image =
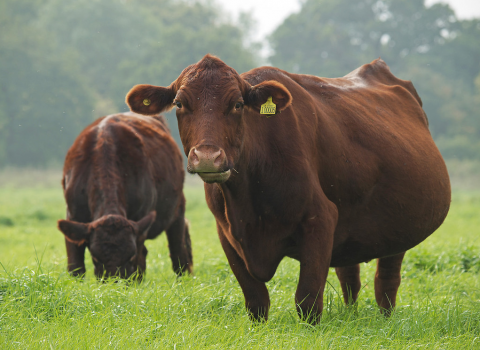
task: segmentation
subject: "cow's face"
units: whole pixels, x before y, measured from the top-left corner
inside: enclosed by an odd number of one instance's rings
[[[80,223],[67,220],[59,220],[58,227],[64,234],[66,239],[78,245],[86,244],[89,248],[95,268],[95,275],[99,278],[114,276],[118,276],[122,278],[127,278],[137,271],[140,279],[146,268],[146,259],[147,251],[144,243],[147,237],[148,230],[155,219],[155,212],[152,212],[136,223],[118,215],[107,215],[89,224]]]
[[[191,173],[196,173],[207,183],[221,183],[227,181],[235,168],[241,154],[246,126],[244,113],[259,113],[260,108],[271,96],[277,107],[277,112],[285,109],[291,102],[291,95],[283,85],[275,81],[265,81],[257,85],[253,86],[239,76],[236,71],[215,57],[207,55],[200,62],[185,69],[176,81],[166,88],[148,85],[137,85],[127,94],[126,101],[133,112],[149,115],[156,114],[175,107],[181,140],[188,159],[187,170]]]

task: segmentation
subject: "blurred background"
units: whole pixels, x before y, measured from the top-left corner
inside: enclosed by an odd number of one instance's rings
[[[241,1],[146,0],[1,0],[0,9],[0,185],[17,182],[53,179],[59,187],[60,172],[65,154],[75,138],[84,127],[100,116],[129,110],[124,102],[125,95],[133,85],[141,83],[168,86],[185,67],[199,60],[207,53],[215,54],[240,73],[261,65],[271,65],[293,72],[329,77],[343,76],[361,65],[380,57],[386,61],[395,75],[403,79],[412,80],[420,95],[430,122],[430,130],[448,165],[454,187],[466,189],[480,188],[480,1],[451,0],[446,3],[430,0],[324,0]],[[175,116],[170,113],[167,117],[175,138],[179,142]]]

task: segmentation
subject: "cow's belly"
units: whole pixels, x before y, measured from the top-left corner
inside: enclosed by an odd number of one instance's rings
[[[335,234],[334,247],[332,254],[331,267],[347,266],[377,258],[394,255],[410,249],[422,242],[439,227],[447,215],[450,203],[450,189],[447,178],[443,185],[427,186],[420,188],[413,188],[409,191],[405,190],[394,191],[391,187],[387,189],[381,188],[367,201],[348,208],[339,210],[339,218]]]

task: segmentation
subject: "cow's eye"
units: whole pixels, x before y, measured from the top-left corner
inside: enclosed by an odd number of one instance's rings
[[[174,103],[178,109],[181,109],[182,107],[182,103],[178,101],[175,101]]]
[[[243,103],[239,102],[238,101],[235,105],[235,109],[240,109],[243,105]]]

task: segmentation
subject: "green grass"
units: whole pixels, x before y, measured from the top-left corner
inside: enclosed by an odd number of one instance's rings
[[[205,204],[202,186],[187,186],[187,216],[190,220],[195,270],[195,275],[177,279],[171,269],[165,235],[148,242],[147,277],[143,284],[128,286],[124,283],[100,283],[95,280],[90,257],[87,252],[87,277],[80,281],[65,274],[66,258],[63,236],[56,228],[56,220],[64,217],[65,207],[59,187],[0,188],[0,263],[0,337],[0,349],[143,349],[147,348],[170,349],[328,349],[412,349],[480,349],[480,193],[455,193],[450,213],[444,225],[426,241],[407,253],[402,270],[403,278],[399,293],[397,310],[389,320],[381,316],[376,306],[373,289],[375,262],[362,265],[362,282],[364,287],[360,293],[358,305],[348,308],[343,305],[338,281],[332,268],[325,293],[325,310],[321,323],[314,327],[301,322],[297,316],[294,305],[294,296],[299,271],[297,262],[287,259],[282,262],[273,280],[268,283],[271,299],[270,319],[266,324],[252,324],[245,313],[243,295],[230,269],[217,237],[213,218]]]

